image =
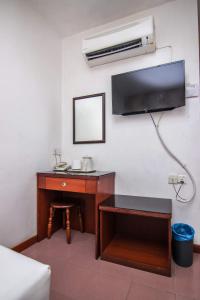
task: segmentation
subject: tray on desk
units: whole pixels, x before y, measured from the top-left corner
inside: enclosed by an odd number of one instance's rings
[[[84,171],[80,169],[69,169],[68,168],[67,173],[92,173],[96,172],[96,170],[86,171]]]

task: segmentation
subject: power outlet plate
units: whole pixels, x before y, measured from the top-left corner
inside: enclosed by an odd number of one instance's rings
[[[168,179],[168,183],[171,184],[177,184],[178,182],[178,176],[176,175],[169,175]]]
[[[184,183],[182,184],[186,183],[186,177],[185,175],[181,175],[171,174],[173,175],[169,175],[168,180],[168,184],[177,184]]]
[[[178,183],[186,183],[186,176],[184,175],[178,175]]]

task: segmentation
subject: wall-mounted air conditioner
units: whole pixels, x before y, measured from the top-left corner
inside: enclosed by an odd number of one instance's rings
[[[89,66],[93,66],[103,64],[122,59],[128,58],[134,56],[141,55],[147,53],[154,52],[156,48],[155,41],[155,34],[153,18],[152,16],[146,18],[129,23],[125,25],[108,30],[94,35],[84,39],[82,46],[82,51],[85,58]]]

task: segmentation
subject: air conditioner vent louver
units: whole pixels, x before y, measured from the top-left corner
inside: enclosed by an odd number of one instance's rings
[[[86,54],[87,59],[90,60],[95,59],[101,57],[110,55],[125,51],[137,48],[142,46],[142,40],[140,39],[136,39],[138,40],[131,41],[126,43],[120,44],[110,47],[96,51],[89,53]]]
[[[82,52],[85,59],[87,63],[91,67],[108,63],[139,55],[150,53],[155,51],[156,47],[155,32],[153,16],[149,16],[142,19],[133,21],[113,28],[111,28],[87,37],[83,39],[82,44]]]

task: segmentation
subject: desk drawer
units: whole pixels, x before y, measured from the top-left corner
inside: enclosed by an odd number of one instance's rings
[[[45,187],[46,189],[62,191],[67,191],[84,193],[86,189],[86,184],[85,180],[80,179],[58,178],[54,178],[46,177],[46,182]]]

